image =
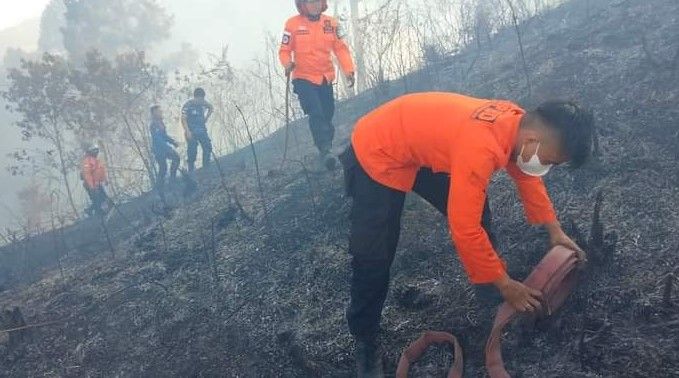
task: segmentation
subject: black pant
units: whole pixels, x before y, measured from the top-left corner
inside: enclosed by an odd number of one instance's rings
[[[159,168],[157,180],[158,189],[162,190],[165,183],[165,178],[167,174],[168,167],[167,160],[171,160],[170,175],[170,179],[173,180],[176,178],[177,171],[180,163],[180,158],[176,151],[172,148],[166,145],[162,150],[156,151],[154,153]]]
[[[294,91],[298,96],[302,108],[305,114],[309,115],[309,125],[315,145],[321,153],[327,153],[331,150],[335,130],[332,121],[335,109],[333,90],[332,84],[325,81],[320,85],[316,85],[309,81],[301,79],[293,80]]]
[[[84,185],[87,193],[92,203],[87,212],[98,214],[103,214],[104,210],[102,209],[102,205],[110,200],[102,185],[95,188],[89,188],[85,183]]]
[[[189,139],[187,144],[188,165],[189,171],[193,171],[195,168],[195,163],[197,155],[197,148],[200,143],[202,149],[203,167],[209,166],[212,152],[212,145],[207,130],[197,130],[195,131],[191,131],[191,139]]]
[[[351,213],[351,232],[349,246],[349,251],[352,256],[352,273],[350,294],[351,298],[347,313],[347,318],[351,334],[358,338],[374,338],[378,332],[383,307],[388,291],[391,265],[394,259],[400,232],[400,220],[406,193],[385,186],[371,179],[359,164],[350,148],[340,157],[345,169],[345,180],[348,194],[354,198]],[[422,168],[418,173],[413,190],[446,216],[450,182],[450,177],[446,174],[436,174],[427,168]],[[486,200],[482,218],[482,224],[492,241],[490,209]]]

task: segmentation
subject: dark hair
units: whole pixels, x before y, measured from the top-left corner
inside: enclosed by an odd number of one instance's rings
[[[94,155],[98,154],[99,150],[99,149],[98,145],[94,144],[93,144],[86,147],[86,154],[90,155]]]
[[[199,87],[194,90],[194,97],[200,98],[204,98],[206,95],[206,93],[204,89]]]
[[[581,166],[586,163],[592,153],[593,137],[595,130],[594,118],[592,112],[581,107],[576,103],[568,101],[550,101],[541,104],[533,113],[538,115],[548,126],[557,130],[561,136],[562,146],[569,159],[571,167],[576,168]]]
[[[153,112],[159,109],[160,109],[160,105],[159,104],[155,104],[151,106],[150,109],[151,114],[153,115]]]

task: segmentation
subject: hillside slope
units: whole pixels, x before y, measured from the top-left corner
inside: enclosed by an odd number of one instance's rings
[[[343,197],[341,173],[314,175],[303,169],[304,155],[312,152],[304,124],[296,123],[291,130],[302,142],[291,147],[294,161],[279,169],[283,130],[257,145],[267,211],[263,211],[249,149],[222,159],[223,179],[217,170],[202,173],[200,194],[189,200],[176,199],[178,207],[168,216],[133,217],[134,229],[122,227],[125,237],[114,234],[116,258],[104,248],[93,257],[68,258],[63,274],[54,268],[35,283],[11,287],[0,293],[0,308],[20,307],[29,323],[60,322],[33,329],[12,345],[0,339],[0,376],[348,376],[353,373],[352,344],[344,319],[349,277],[347,246],[349,201]],[[594,109],[599,127],[599,159],[582,171],[555,170],[546,181],[562,221],[587,249],[591,257],[578,289],[561,312],[547,323],[517,325],[510,330],[503,345],[509,371],[521,377],[670,377],[679,375],[679,316],[672,283],[679,261],[679,125],[679,54],[679,2],[672,0],[575,0],[521,25],[532,93],[528,94],[514,30],[503,31],[481,50],[472,49],[396,82],[388,83],[338,107],[338,152],[346,142],[354,120],[375,105],[406,91],[443,90],[515,100],[528,107],[553,97],[573,98]],[[450,243],[445,220],[422,200],[409,196],[404,212],[402,233],[383,321],[387,369],[393,373],[400,350],[425,329],[446,330],[462,336],[467,361],[465,377],[483,377],[481,352],[493,309],[479,307]],[[499,244],[513,277],[524,277],[545,251],[546,235],[526,225],[514,189],[504,175],[497,176],[489,192]],[[417,366],[414,376],[441,375],[450,352],[438,349]]]

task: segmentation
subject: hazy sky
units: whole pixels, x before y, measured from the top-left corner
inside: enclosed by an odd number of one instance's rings
[[[230,58],[239,63],[246,62],[260,51],[265,32],[271,32],[277,35],[281,33],[285,19],[296,13],[293,0],[157,0],[163,6],[173,15],[175,20],[170,40],[163,44],[168,50],[177,51],[182,42],[189,42],[202,52],[218,53],[225,44],[230,46]],[[0,30],[17,25],[28,19],[40,17],[43,10],[50,0],[0,0]],[[334,0],[341,8],[346,8],[347,0]]]
[[[50,0],[0,0],[1,7],[5,9],[0,13],[0,29],[3,29],[14,26],[27,19],[39,17],[41,15],[42,11],[49,1]]]

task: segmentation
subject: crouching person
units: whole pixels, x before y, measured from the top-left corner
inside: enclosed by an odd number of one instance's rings
[[[457,253],[470,281],[476,285],[492,284],[507,302],[520,312],[531,312],[540,308],[541,294],[508,276],[504,263],[493,248],[491,226],[491,214],[486,194],[491,177],[497,171],[505,169],[516,184],[529,223],[542,226],[548,231],[552,245],[562,245],[583,254],[579,247],[562,230],[542,179],[552,166],[568,162],[573,166],[580,166],[589,157],[592,145],[593,119],[590,113],[569,102],[548,102],[529,112],[508,101],[478,99],[452,93],[419,93],[400,97],[376,109],[359,120],[354,129],[351,146],[339,157],[343,164],[348,193],[353,199],[349,248],[352,271],[349,306],[347,312],[349,329],[356,342],[355,354],[358,376],[363,377],[382,377],[382,361],[377,339],[383,307],[388,292],[391,268],[399,238],[401,214],[406,193],[415,192],[448,218],[450,230]]]

